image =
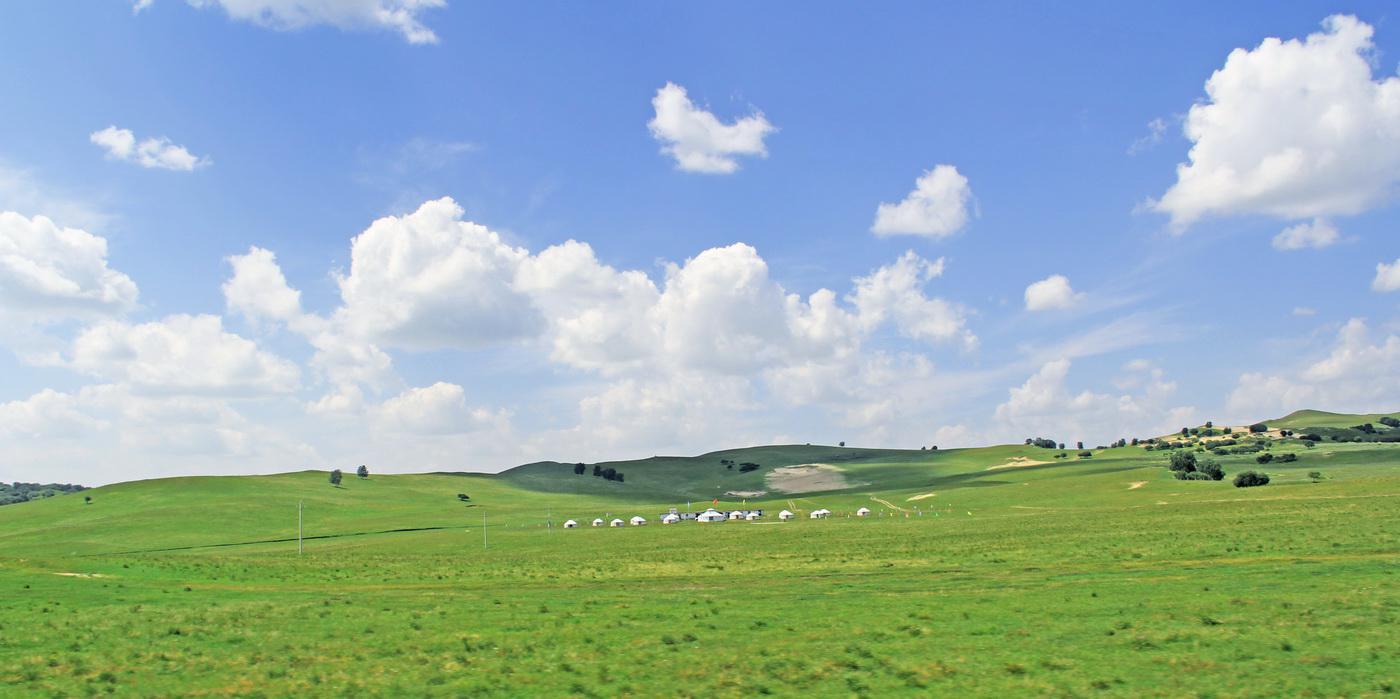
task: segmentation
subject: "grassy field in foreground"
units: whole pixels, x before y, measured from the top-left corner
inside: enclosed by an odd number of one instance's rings
[[[1259,467],[1247,456],[1221,457],[1227,471],[1265,468],[1274,481],[1261,489],[1170,479],[1163,454],[1128,448],[1098,451],[1090,458],[987,470],[1034,448],[1006,447],[911,456],[901,451],[847,464],[850,477],[871,487],[767,498],[764,505],[836,509],[833,520],[569,530],[545,527],[545,521],[607,514],[654,517],[676,497],[651,489],[629,496],[528,490],[513,479],[447,475],[351,477],[337,490],[320,473],[146,481],[95,489],[91,506],[72,496],[0,508],[0,690],[4,696],[151,695],[240,696],[733,696],[750,695],[1379,696],[1396,691],[1400,676],[1400,444],[1319,444],[1293,463]],[[294,542],[296,501],[306,504],[308,541],[301,557]],[[881,516],[863,519],[847,515],[864,504]],[[488,514],[488,547],[482,545],[481,511]]]

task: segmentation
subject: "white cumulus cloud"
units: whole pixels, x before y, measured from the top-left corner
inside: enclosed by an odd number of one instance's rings
[[[647,124],[654,138],[663,143],[662,152],[673,157],[679,170],[710,174],[728,174],[739,170],[738,156],[767,157],[764,139],[776,130],[760,112],[739,118],[728,124],[723,123],[713,114],[692,104],[684,87],[669,82],[658,90],[652,101],[656,116]]]
[[[1313,409],[1362,413],[1394,410],[1395,398],[1400,395],[1400,336],[1390,334],[1373,340],[1371,331],[1363,319],[1352,318],[1339,331],[1329,353],[1298,368],[1271,373],[1251,372],[1243,374],[1228,399],[1227,405],[1233,417],[1243,420],[1269,419],[1300,409]]]
[[[1377,263],[1376,268],[1376,274],[1372,282],[1372,289],[1379,292],[1387,292],[1400,290],[1400,257],[1394,263]]]
[[[13,212],[0,212],[0,321],[14,323],[22,320],[38,323],[66,318],[116,315],[131,309],[136,303],[138,292],[136,284],[126,275],[108,267],[106,239],[79,229],[61,227],[43,215],[29,218]]]
[[[1351,16],[1339,15],[1325,19],[1323,30],[1303,40],[1268,38],[1253,49],[1235,49],[1205,84],[1208,99],[1191,107],[1185,121],[1185,134],[1192,143],[1187,162],[1177,166],[1177,181],[1152,207],[1169,215],[1178,231],[1209,215],[1261,214],[1290,219],[1359,213],[1389,200],[1400,177],[1400,76],[1386,76],[1378,80],[1372,75],[1373,27]]]
[[[438,382],[426,387],[409,389],[385,401],[379,408],[379,417],[383,426],[393,430],[422,435],[450,435],[470,432],[493,426],[504,428],[508,423],[508,415],[481,408],[468,408],[464,389],[458,385],[446,382]]]
[[[1283,251],[1291,251],[1311,248],[1316,249],[1324,248],[1334,244],[1340,240],[1340,233],[1328,220],[1317,218],[1312,221],[1300,223],[1286,228],[1272,239],[1272,245],[1275,249]]]
[[[140,391],[165,394],[251,394],[284,393],[294,390],[299,382],[299,370],[295,364],[260,349],[252,341],[225,331],[218,316],[174,315],[159,321],[137,324],[107,320],[87,328],[74,340],[68,365],[75,369],[104,379],[129,385]]]
[[[193,8],[219,7],[232,19],[251,23],[276,30],[289,31],[316,25],[328,25],[343,29],[380,29],[398,32],[407,41],[414,44],[436,43],[438,39],[435,33],[422,22],[422,15],[428,10],[445,7],[447,0],[186,0]],[[138,13],[153,6],[155,0],[133,0],[133,12]]]
[[[972,194],[967,178],[952,165],[940,164],[917,179],[915,189],[900,202],[879,204],[871,231],[880,236],[904,234],[940,237],[952,235],[965,227],[969,219]]]
[[[109,158],[134,163],[146,168],[155,168],[179,171],[190,171],[210,164],[208,159],[195,156],[184,147],[174,144],[166,137],[154,137],[138,141],[131,130],[110,126],[90,134],[90,141],[105,150]]]
[[[1025,306],[1028,311],[1058,310],[1072,308],[1084,295],[1074,291],[1068,279],[1063,275],[1055,274],[1027,286],[1024,293]]]

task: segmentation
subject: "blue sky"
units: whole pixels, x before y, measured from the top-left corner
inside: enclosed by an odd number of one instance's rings
[[[1394,411],[1400,390],[1400,267],[1394,187],[1400,180],[1400,34],[1385,3],[974,4],[518,4],[428,0],[129,1],[24,3],[0,10],[0,213],[0,479],[103,481],[183,473],[265,472],[368,462],[385,471],[498,470],[527,460],[624,458],[777,441],[947,447],[1044,436],[1097,443],[1200,423],[1252,420],[1303,408]]]

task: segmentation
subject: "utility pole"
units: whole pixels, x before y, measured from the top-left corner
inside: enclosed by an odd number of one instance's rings
[[[483,549],[485,550],[487,547],[487,537],[486,512],[484,508],[482,512],[483,516]]]
[[[304,501],[299,499],[298,506],[298,555],[301,556],[303,552],[303,511]]]

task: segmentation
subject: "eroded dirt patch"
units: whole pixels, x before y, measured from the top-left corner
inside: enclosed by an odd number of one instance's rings
[[[986,471],[1033,466],[1046,464],[1051,462],[1034,460],[1027,457],[1014,457],[1004,463],[987,467]]]
[[[750,498],[758,498],[767,494],[767,491],[728,491],[724,494],[729,497]]]
[[[838,490],[857,486],[863,484],[848,481],[845,475],[841,470],[830,464],[810,463],[776,468],[765,475],[765,480],[771,489],[789,493],[802,493]]]

